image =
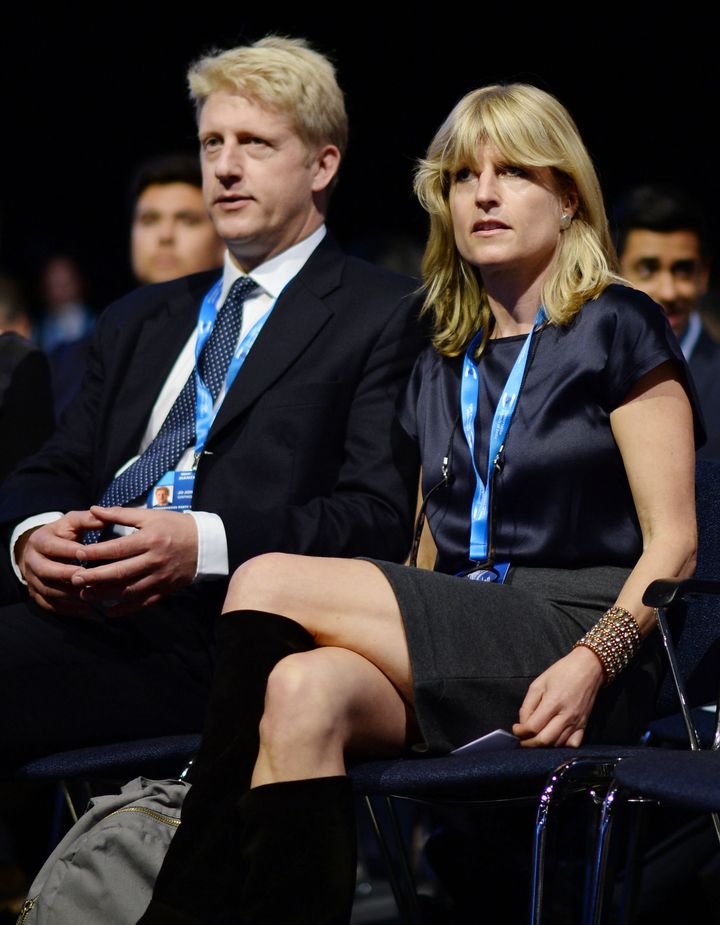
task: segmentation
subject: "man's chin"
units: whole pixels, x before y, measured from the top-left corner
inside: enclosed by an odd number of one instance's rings
[[[677,339],[681,338],[687,329],[689,317],[686,315],[678,315],[674,316],[667,316],[671,327]]]

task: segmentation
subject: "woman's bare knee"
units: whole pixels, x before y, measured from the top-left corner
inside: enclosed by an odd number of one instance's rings
[[[332,737],[343,738],[342,707],[342,689],[335,672],[327,659],[319,658],[307,659],[308,652],[289,656],[278,663],[269,676],[265,701],[265,708],[260,729],[262,745],[276,752],[291,752],[298,748],[317,747],[324,744]],[[323,662],[330,669],[325,671]]]
[[[234,573],[230,581],[222,612],[240,609],[260,610],[285,615],[288,603],[292,604],[292,591],[293,577],[298,571],[303,557],[281,553],[267,553],[249,560],[241,565]]]
[[[223,611],[250,609],[279,614],[295,621],[305,628],[320,646],[341,648],[358,654],[372,663],[409,699],[412,692],[407,644],[398,605],[388,581],[376,566],[366,561],[269,553],[250,560],[239,568],[232,578]]]
[[[253,786],[279,781],[344,773],[346,748],[361,746],[365,754],[397,754],[405,740],[405,706],[392,684],[374,665],[361,656],[341,648],[326,647],[290,656],[277,664],[270,677],[266,694],[265,711],[260,728],[260,750],[253,777]]]

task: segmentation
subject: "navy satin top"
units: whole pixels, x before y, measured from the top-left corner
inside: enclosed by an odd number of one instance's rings
[[[661,309],[643,293],[620,285],[612,285],[598,298],[585,304],[569,326],[547,325],[535,335],[525,380],[493,483],[491,537],[495,560],[540,567],[574,568],[595,565],[634,566],[642,551],[641,532],[621,456],[610,427],[610,415],[641,377],[669,359],[682,365],[691,402],[697,407],[684,358]],[[423,468],[423,496],[442,479],[441,464],[450,447],[450,484],[435,491],[428,500],[427,515],[438,550],[437,570],[453,574],[468,567],[469,515],[475,484],[468,448],[458,417],[462,357],[444,358],[429,348],[417,360],[401,411],[402,427],[419,442]],[[481,359],[481,383],[476,424],[477,466],[484,479],[487,469],[488,431],[499,396],[526,335],[489,341]]]

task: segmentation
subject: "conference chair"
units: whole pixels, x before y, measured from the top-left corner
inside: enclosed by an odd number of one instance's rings
[[[695,725],[679,669],[679,660],[674,657],[671,646],[670,662],[671,672],[676,675],[682,704],[681,711],[690,742],[690,751],[658,750],[625,758],[617,763],[613,770],[613,780],[603,800],[595,850],[590,908],[586,921],[592,925],[598,925],[602,922],[609,893],[608,861],[614,824],[618,811],[631,801],[640,805],[652,801],[669,806],[710,813],[716,837],[720,843],[720,669],[717,652],[706,653],[707,666],[714,665],[716,682],[714,719],[712,736],[705,734],[706,751],[701,751],[702,741]],[[644,594],[644,603],[655,608],[662,633],[668,632],[667,614],[674,607],[701,595],[698,606],[704,603],[720,624],[720,612],[717,599],[720,594],[720,581],[698,579],[654,581]],[[706,710],[702,716],[706,724],[709,716]]]
[[[67,825],[62,823],[69,817],[72,823],[77,821],[93,794],[108,792],[129,780],[140,775],[150,778],[183,777],[200,743],[200,734],[186,734],[123,742],[65,751],[38,758],[16,769],[12,778],[22,781],[57,783],[57,791],[48,834],[48,853],[59,842]]]
[[[561,807],[570,797],[580,796],[593,807],[609,786],[619,761],[658,751],[645,741],[637,746],[512,750],[424,759],[399,759],[361,764],[349,771],[357,792],[363,795],[387,864],[402,922],[421,923],[422,915],[402,834],[395,818],[394,801],[400,799],[439,804],[534,803],[538,808],[535,832],[530,921],[535,925],[542,922],[548,829]],[[720,621],[716,603],[692,597],[686,603],[677,602],[670,620],[662,613],[665,624],[663,639],[670,667],[659,694],[655,714],[656,721],[679,711],[685,733],[685,747],[697,747],[697,735],[690,717],[692,708],[717,700],[717,681],[720,676]],[[720,462],[698,462],[696,473],[699,543],[697,576],[720,575]],[[583,904],[585,917],[593,902],[594,880],[587,883]],[[681,676],[686,679],[685,688],[677,684]]]

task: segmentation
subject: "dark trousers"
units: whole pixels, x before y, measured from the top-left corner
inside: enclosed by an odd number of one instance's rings
[[[109,620],[101,616],[91,619],[56,616],[41,609],[29,600],[0,607],[0,703],[0,773],[6,772],[34,758],[62,750],[119,741],[201,731],[213,667],[213,640],[215,620],[220,608],[225,587],[201,587],[171,597],[131,616]]]

